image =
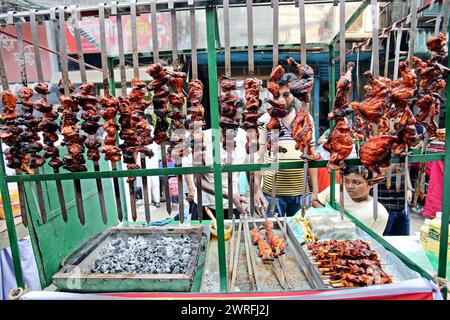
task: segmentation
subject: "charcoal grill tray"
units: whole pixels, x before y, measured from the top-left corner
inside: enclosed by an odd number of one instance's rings
[[[199,267],[204,264],[205,253],[209,239],[209,225],[186,227],[114,227],[92,237],[65,259],[61,270],[53,276],[54,283],[60,291],[83,292],[134,292],[145,291],[190,292],[196,273],[203,269]],[[183,235],[189,235],[197,240],[199,244],[193,254],[186,273],[182,274],[94,274],[89,270],[103,247],[113,239],[137,236],[142,236],[147,239],[164,236],[180,237]]]

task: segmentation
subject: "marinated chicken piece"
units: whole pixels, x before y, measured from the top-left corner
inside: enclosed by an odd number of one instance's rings
[[[227,92],[228,91],[236,90],[236,79],[231,78],[224,76],[223,76],[219,79],[219,83],[222,90],[223,91]]]
[[[352,135],[353,135],[352,131],[349,127],[345,118],[338,118],[336,122],[335,126],[329,137],[327,142],[322,147],[330,153],[330,157],[327,166],[329,170],[341,170],[344,166],[344,161],[351,153],[354,144]]]
[[[328,115],[328,119],[335,119],[345,117],[353,112],[353,108],[349,104],[349,93],[352,87],[352,72],[354,68],[354,63],[350,61],[347,65],[347,72],[338,80],[337,85],[337,89],[332,112]]]
[[[292,136],[296,142],[295,149],[304,152],[304,151],[306,147],[306,154],[304,153],[302,157],[309,160],[318,160],[320,156],[315,155],[311,145],[312,141],[312,135],[313,125],[308,113],[305,108],[301,108],[298,112],[295,118],[293,123],[293,127]]]
[[[299,79],[289,83],[289,87],[290,91],[293,95],[295,97],[304,103],[310,102],[310,95],[314,85],[314,72],[311,66],[298,64],[291,56],[288,60],[289,64],[296,67],[299,75]]]
[[[372,137],[366,141],[360,150],[360,156],[361,162],[368,170],[378,175],[369,181],[369,185],[373,185],[382,181],[385,179],[385,175],[380,171],[380,167],[387,167],[390,165],[391,153],[392,148],[398,137],[386,135],[380,135]]]

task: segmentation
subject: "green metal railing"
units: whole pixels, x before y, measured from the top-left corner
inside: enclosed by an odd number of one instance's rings
[[[222,178],[221,172],[247,172],[273,170],[273,164],[265,163],[230,165],[222,165],[220,159],[221,148],[219,132],[219,114],[216,51],[216,21],[215,4],[212,2],[205,7],[206,15],[208,66],[209,88],[211,123],[213,131],[213,157],[214,161],[212,166],[184,167],[150,169],[128,170],[106,171],[69,173],[25,175],[9,176],[5,174],[4,158],[0,157],[0,192],[2,197],[17,284],[21,288],[25,287],[22,272],[18,244],[8,186],[9,183],[23,182],[105,178],[116,178],[164,175],[201,174],[214,173],[214,184],[216,199],[216,211],[218,223],[218,250],[219,256],[220,290],[224,292],[227,291],[227,274],[224,229],[224,214],[223,209]],[[444,161],[444,195],[450,194],[450,156],[450,134],[446,135],[446,154],[430,152],[424,155],[414,154],[409,157],[409,163],[436,161]],[[438,276],[445,279],[446,273],[448,228],[450,205],[450,197],[443,197],[443,211]],[[335,94],[335,69],[333,61],[335,53],[333,43],[329,45],[330,73],[329,98],[331,110]],[[278,163],[278,169],[294,169],[303,167],[303,160]],[[308,166],[312,168],[325,167],[328,161],[311,161]],[[351,159],[346,161],[346,165],[353,166],[361,164],[359,159]],[[404,256],[397,250],[385,242],[381,241],[384,246],[398,255]],[[450,111],[446,115],[445,127],[450,129]],[[114,79],[110,79],[111,94],[115,95]],[[424,274],[414,263],[410,263],[403,258],[409,266]],[[398,163],[403,160],[394,156],[390,163]],[[447,110],[450,106],[450,99],[446,99]],[[447,89],[447,97],[450,97],[450,84]],[[330,180],[334,182],[334,171]],[[331,183],[333,194],[335,183]],[[125,199],[124,192],[121,199]],[[31,234],[33,228],[29,226]],[[259,5],[268,5],[266,2]],[[336,198],[332,195],[332,201]],[[450,83],[449,77],[446,82]],[[30,212],[31,215],[37,212]]]

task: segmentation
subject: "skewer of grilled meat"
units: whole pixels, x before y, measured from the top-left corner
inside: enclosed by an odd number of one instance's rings
[[[193,79],[188,85],[188,94],[190,105],[191,107],[187,110],[191,118],[190,119],[189,130],[192,137],[193,137],[191,146],[193,151],[193,162],[203,164],[204,162],[204,152],[206,147],[204,146],[203,141],[204,134],[201,130],[205,128],[204,114],[205,110],[201,103],[203,96],[203,91],[204,87],[201,81],[197,79]]]
[[[24,130],[19,124],[24,121],[18,117],[19,115],[16,110],[17,104],[17,99],[13,93],[9,89],[2,92],[1,96],[2,102],[2,113],[1,118],[4,123],[0,125],[0,138],[10,149],[5,150],[7,165],[10,168],[17,169],[21,169],[23,159],[26,155],[20,146],[21,138],[23,136]]]
[[[261,105],[261,101],[259,97],[260,90],[260,86],[259,79],[251,77],[246,79],[244,84],[245,92],[245,110],[243,116],[242,128],[247,131],[247,135],[246,150],[247,154],[256,153],[259,149],[259,144],[258,119],[261,115],[259,109]]]
[[[169,137],[167,131],[169,127],[166,117],[169,113],[167,106],[168,101],[168,97],[170,93],[169,88],[166,84],[168,83],[169,77],[160,64],[153,64],[145,71],[154,79],[147,85],[147,89],[154,92],[153,99],[153,104],[155,113],[157,117],[157,120],[154,131],[154,141],[158,144],[169,141]]]
[[[225,76],[222,76],[219,80],[219,84],[223,93],[219,96],[220,116],[219,126],[222,128],[222,140],[223,148],[227,151],[227,130],[234,130],[239,127],[239,123],[235,119],[238,110],[241,106],[241,101],[238,96],[231,93],[231,91],[236,90],[236,79],[232,79]],[[234,150],[236,143],[235,141],[230,151]]]
[[[77,126],[78,120],[77,115],[79,108],[76,100],[69,95],[68,96],[64,95],[63,81],[60,79],[59,88],[60,93],[59,98],[61,105],[58,111],[62,111],[61,124],[61,133],[64,138],[61,145],[66,146],[68,150],[67,154],[63,156],[64,163],[63,168],[72,172],[82,172],[86,171],[84,154],[84,143],[86,139],[86,136],[79,134],[79,127]],[[69,81],[69,91],[71,95],[74,90],[74,85]]]
[[[59,116],[58,112],[53,107],[53,105],[48,102],[46,97],[50,92],[48,86],[45,82],[39,82],[34,89],[41,96],[40,100],[34,101],[34,108],[38,111],[42,113],[38,129],[43,132],[44,152],[44,158],[50,158],[49,165],[57,172],[62,165],[63,167],[63,161],[59,157],[60,153],[58,148],[54,146],[54,143],[58,141],[58,136],[56,132],[58,131],[60,127],[56,122]]]
[[[19,145],[21,149],[26,155],[23,157],[22,162],[21,169],[28,174],[32,174],[34,173],[33,169],[39,168],[45,164],[45,158],[37,154],[43,150],[43,145],[39,142],[40,138],[39,133],[39,125],[40,119],[33,116],[34,102],[31,98],[33,95],[33,89],[26,87],[24,87],[18,90],[18,95],[21,100],[23,113],[20,119],[24,122],[20,123],[25,126],[25,130],[20,134],[19,139],[20,140]]]
[[[88,136],[85,142],[85,146],[87,147],[88,151],[87,155],[89,160],[96,162],[100,159],[100,153],[99,148],[101,145],[101,141],[100,137],[96,137],[95,135],[100,127],[99,121],[101,117],[98,113],[98,99],[95,95],[93,83],[85,83],[80,86],[80,93],[72,94],[72,98],[76,101],[83,111],[81,118],[85,121],[81,124],[81,128]]]
[[[184,81],[188,76],[183,72],[171,72],[168,82],[173,91],[168,95],[169,102],[172,107],[171,112],[167,115],[171,120],[170,124],[172,133],[171,140],[169,144],[168,152],[172,154],[175,159],[180,159],[188,155],[190,145],[187,144],[185,139],[186,131],[184,124],[184,120],[186,119],[186,115],[181,111],[186,102],[186,98],[182,90]]]

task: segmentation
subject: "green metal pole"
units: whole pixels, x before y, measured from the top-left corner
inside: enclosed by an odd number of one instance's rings
[[[208,5],[206,8],[206,27],[207,35],[208,65],[209,87],[210,105],[213,153],[213,166],[214,180],[216,216],[217,220],[219,269],[220,277],[220,288],[222,292],[227,292],[227,277],[226,258],[224,232],[224,220],[223,205],[222,182],[221,159],[220,155],[221,149],[220,139],[219,120],[218,98],[217,69],[215,41],[215,15],[213,6]]]
[[[335,47],[333,43],[329,47],[329,111],[331,112],[333,108],[334,101],[335,95],[335,65],[333,60],[335,52]],[[330,205],[334,208],[336,207],[335,198],[335,169],[330,174]],[[328,123],[330,123],[330,133],[333,129],[336,121],[332,120]]]
[[[443,189],[442,210],[441,230],[438,270],[438,276],[442,278],[446,278],[447,260],[448,241],[449,233],[449,225],[450,203],[450,197],[446,196],[450,194],[450,135],[446,134],[445,149],[444,170]],[[446,94],[446,110],[445,124],[444,128],[450,128],[450,85],[447,85]],[[446,300],[447,296],[447,290],[443,288],[443,294]],[[450,74],[447,77],[447,83],[450,84]],[[450,59],[448,59],[448,64],[450,67]],[[449,26],[449,33],[450,31],[450,24]]]
[[[0,189],[3,206],[6,222],[9,241],[13,259],[13,262],[17,286],[21,288],[25,288],[23,277],[21,264],[19,246],[15,226],[12,207],[11,205],[10,196],[8,185],[5,178],[5,169],[3,156],[4,155],[0,154]],[[1,144],[0,146],[0,152],[1,150]]]
[[[122,198],[122,203],[123,223],[126,224],[128,223],[128,214],[126,202],[125,186],[124,185],[123,179],[120,179],[119,185],[120,195],[121,200]],[[112,58],[108,58],[109,80],[109,90],[111,95],[114,96],[116,95],[115,81],[114,76],[114,59]],[[121,161],[117,161],[117,168],[120,172],[122,169],[122,165]],[[116,136],[117,141],[119,141],[118,133],[117,131]]]

